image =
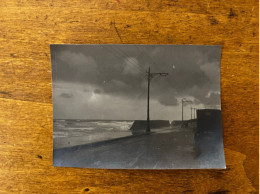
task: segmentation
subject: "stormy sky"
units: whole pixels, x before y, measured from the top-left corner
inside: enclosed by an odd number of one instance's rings
[[[53,113],[54,119],[94,119],[125,120],[146,119],[147,99],[147,81],[146,72],[150,66],[151,73],[155,73],[159,72],[168,73],[168,76],[156,76],[151,80],[150,97],[150,115],[151,119],[181,120],[181,99],[185,98],[193,103],[186,103],[184,109],[184,119],[191,119],[191,114],[190,107],[200,108],[215,108],[220,109],[220,68],[221,46],[179,45],[51,45],[52,78],[53,84]]]

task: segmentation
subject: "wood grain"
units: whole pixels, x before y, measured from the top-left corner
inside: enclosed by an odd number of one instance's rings
[[[55,1],[51,0],[39,1],[11,0],[7,1],[1,0],[0,5],[0,57],[0,178],[0,193],[78,193],[82,192],[97,193],[258,193],[259,189],[258,180],[259,169],[258,164],[259,135],[258,131],[259,105],[258,97],[259,91],[258,83],[259,35],[258,27],[259,17],[259,0],[162,0],[158,1],[140,0],[110,0],[106,1],[96,0],[73,0]],[[85,44],[92,43],[155,44],[191,44],[222,45],[221,75],[222,103],[225,154],[227,166],[227,170],[104,170],[52,167],[52,114],[51,71],[49,43]]]

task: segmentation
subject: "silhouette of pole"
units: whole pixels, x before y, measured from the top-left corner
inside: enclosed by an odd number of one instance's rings
[[[150,68],[149,66],[148,73],[148,87],[147,102],[147,121],[146,132],[150,132],[150,118],[149,111],[150,107],[148,106],[150,106],[149,102],[150,94],[150,78],[151,80],[150,73]]]
[[[192,121],[192,116],[193,108],[191,106],[191,119]]]
[[[182,99],[182,123],[183,121],[183,103],[184,99]]]
[[[150,68],[149,66],[147,73],[148,88],[147,93],[148,91],[147,96],[147,119],[146,132],[150,132],[150,113],[149,115],[150,108],[150,102],[149,104],[150,98],[150,83],[151,79],[157,75],[163,76],[167,76],[169,74],[167,73],[152,73],[150,72]]]
[[[189,100],[187,100],[184,98],[182,98],[182,123],[184,119],[183,113],[184,111],[183,112],[184,107],[184,103],[187,102],[193,102]]]

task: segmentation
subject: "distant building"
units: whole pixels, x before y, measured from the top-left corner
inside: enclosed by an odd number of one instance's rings
[[[198,109],[197,112],[197,130],[200,131],[215,131],[221,129],[222,127],[221,110],[215,109]]]
[[[131,130],[133,135],[136,135],[141,134],[146,132],[147,121],[145,120],[135,120],[133,124],[130,129]],[[150,120],[150,128],[152,129],[156,129],[160,128],[169,127],[170,125],[170,124],[169,120]]]
[[[171,126],[174,127],[179,127],[183,128],[190,129],[196,128],[196,119],[191,119],[193,120],[183,120],[185,121],[179,120],[175,120],[171,122]]]
[[[174,120],[171,122],[171,126],[181,126],[183,122],[182,120]]]
[[[194,137],[195,139],[195,144],[196,156],[199,157],[209,156],[213,153],[222,153],[223,156],[223,150],[222,128],[221,110],[213,109],[199,109],[201,110],[197,110],[197,127],[195,131]]]

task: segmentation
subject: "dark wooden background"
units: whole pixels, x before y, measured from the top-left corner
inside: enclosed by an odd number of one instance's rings
[[[0,0],[0,127],[0,193],[12,192],[37,193],[75,193],[79,192],[116,193],[258,193],[258,161],[259,135],[258,131],[259,105],[258,95],[259,91],[258,82],[259,33],[258,29],[259,15],[259,0],[138,0],[110,0],[106,1],[98,0],[29,0]],[[52,98],[50,52],[49,47],[50,43],[85,44],[113,43],[134,44],[191,44],[222,45],[221,77],[223,125],[225,153],[227,166],[227,170],[103,170],[72,168],[62,168],[52,167]]]

